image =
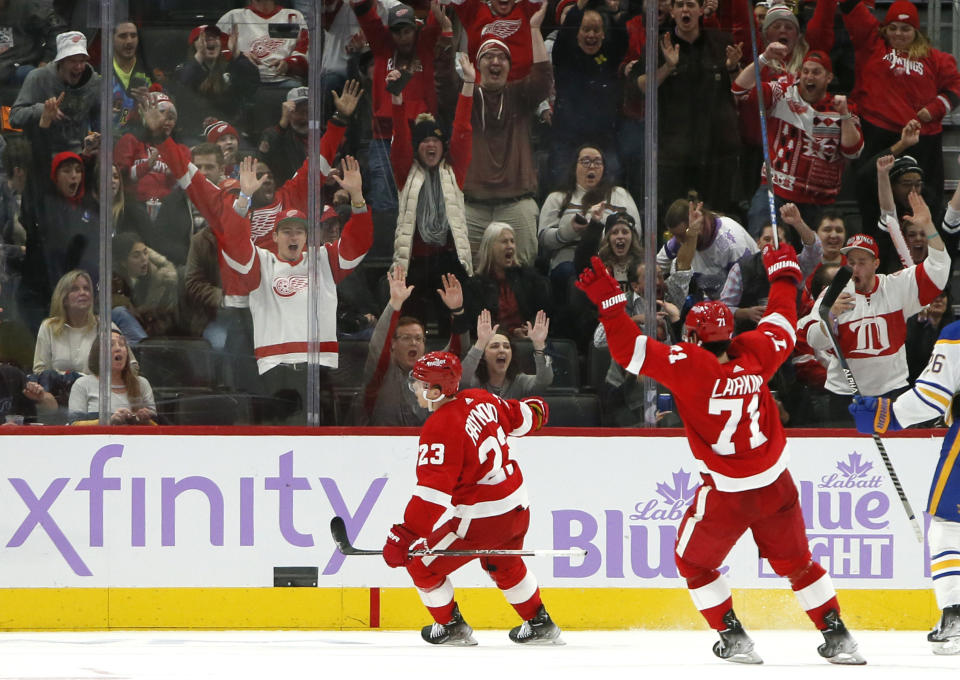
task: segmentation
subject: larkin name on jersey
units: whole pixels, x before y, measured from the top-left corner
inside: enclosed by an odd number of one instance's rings
[[[754,393],[759,392],[764,382],[763,377],[759,375],[744,375],[715,380],[711,394],[711,398],[730,397],[742,396]]]

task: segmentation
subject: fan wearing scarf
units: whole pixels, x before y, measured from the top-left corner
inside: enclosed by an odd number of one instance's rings
[[[406,301],[404,313],[422,319],[433,313],[441,324],[445,324],[450,312],[434,291],[442,287],[442,275],[452,274],[462,281],[473,275],[472,258],[466,223],[462,188],[471,159],[473,90],[476,74],[466,55],[460,55],[460,63],[464,77],[449,141],[432,114],[421,114],[415,118],[412,130],[408,123],[402,94],[392,95],[394,138],[391,150],[391,162],[400,192],[392,268],[401,267],[408,272],[407,284],[415,286],[413,295]],[[394,70],[387,74],[387,83],[398,79],[401,72]]]

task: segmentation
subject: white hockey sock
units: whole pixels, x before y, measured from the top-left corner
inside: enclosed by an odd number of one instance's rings
[[[933,517],[929,528],[928,539],[930,554],[930,568],[937,604],[940,609],[960,603],[960,523],[953,522]]]
[[[452,583],[449,578],[445,578],[442,584],[429,591],[418,588],[416,589],[424,605],[429,608],[439,608],[450,604],[454,598],[454,589]]]
[[[695,589],[688,589],[695,607],[702,612],[718,606],[722,604],[732,597],[727,579],[721,574],[710,583]]]

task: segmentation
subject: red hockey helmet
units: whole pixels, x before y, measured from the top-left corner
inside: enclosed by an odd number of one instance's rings
[[[459,358],[452,353],[441,351],[434,351],[426,354],[416,362],[411,372],[413,378],[422,382],[431,387],[438,386],[444,396],[452,396],[457,393],[462,374],[462,367]]]
[[[688,311],[684,324],[684,337],[687,338],[691,332],[695,332],[700,342],[715,342],[729,340],[733,332],[733,316],[729,309],[723,302],[706,300],[697,303]]]

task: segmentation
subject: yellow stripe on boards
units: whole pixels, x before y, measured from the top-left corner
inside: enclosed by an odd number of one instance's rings
[[[66,588],[62,589],[0,589],[0,630],[259,629],[361,630],[370,628],[370,588],[127,588],[105,589]],[[671,629],[708,630],[685,588],[547,588],[541,590],[544,603],[557,623],[566,630]],[[838,593],[844,620],[852,629],[897,630],[926,630],[939,616],[932,590],[848,590]],[[733,596],[737,615],[748,629],[806,629],[813,626],[787,587],[779,589],[734,589]],[[474,628],[508,630],[520,620],[496,588],[457,589],[456,598],[466,619]],[[416,630],[432,621],[412,587],[381,590],[380,620],[382,629]]]

